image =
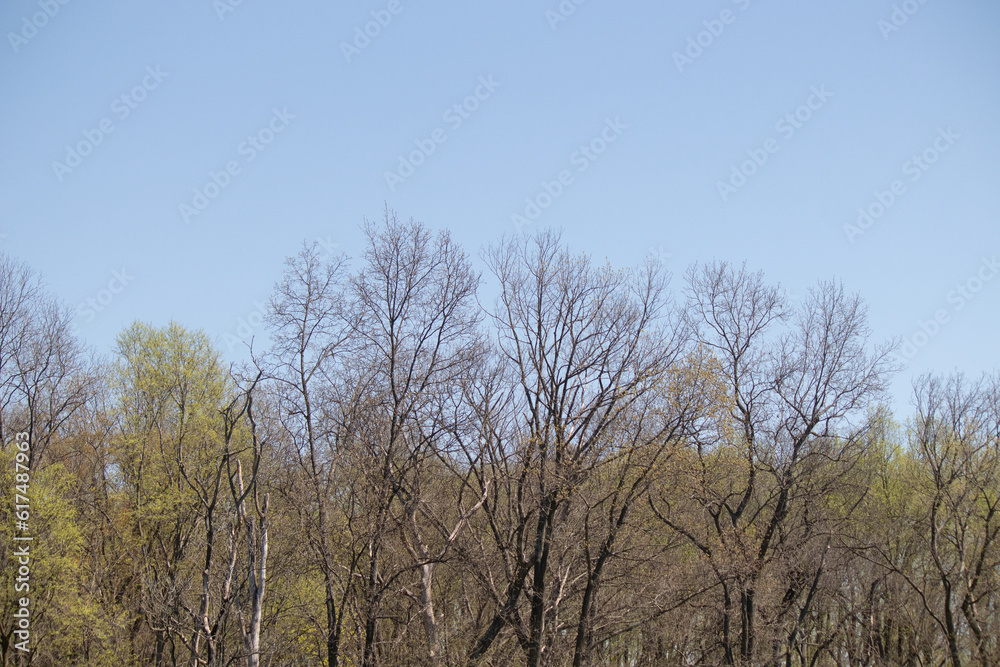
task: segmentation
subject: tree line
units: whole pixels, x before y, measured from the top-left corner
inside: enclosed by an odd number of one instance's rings
[[[451,237],[385,211],[384,219],[364,223],[365,247],[358,258],[333,257],[308,243],[288,260],[267,306],[268,349],[250,347],[250,363],[228,366],[210,336],[175,322],[159,327],[138,321],[121,332],[110,358],[98,358],[73,334],[73,313],[45,290],[36,272],[13,258],[0,255],[0,535],[0,665],[499,666],[781,665],[785,666],[1000,665],[1000,376],[924,375],[913,381],[912,413],[898,416],[887,407],[887,386],[898,368],[892,342],[872,341],[864,302],[835,281],[821,281],[794,304],[760,272],[722,261],[691,265],[675,284],[659,262],[623,270],[571,251],[555,231],[503,239],[483,250],[484,276]],[[30,651],[16,649],[14,537],[15,433],[29,433],[32,550]]]

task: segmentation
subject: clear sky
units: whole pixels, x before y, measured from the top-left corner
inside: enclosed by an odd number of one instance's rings
[[[695,260],[745,261],[800,297],[816,280],[837,277],[868,300],[875,337],[903,336],[909,343],[908,367],[894,385],[904,402],[914,373],[999,369],[1000,239],[997,211],[1000,141],[1000,4],[984,0],[925,0],[815,3],[753,0],[666,3],[587,0],[438,3],[397,0],[351,3],[185,0],[157,3],[9,0],[0,7],[0,248],[38,269],[56,294],[78,309],[79,333],[101,353],[111,350],[116,333],[136,318],[162,325],[172,318],[210,333],[232,360],[242,357],[233,337],[251,330],[287,256],[309,239],[358,256],[362,217],[379,218],[384,205],[452,234],[472,253],[501,236],[547,224],[562,227],[571,246],[620,265],[636,265],[650,252],[660,253],[677,277]]]

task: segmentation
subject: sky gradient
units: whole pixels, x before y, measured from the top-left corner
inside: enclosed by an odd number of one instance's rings
[[[503,234],[525,233],[538,226],[560,226],[572,247],[619,265],[637,265],[652,251],[665,259],[679,289],[684,269],[694,261],[745,261],[799,298],[819,279],[837,278],[868,302],[874,338],[903,337],[908,367],[893,383],[897,401],[907,401],[911,377],[926,370],[979,372],[999,368],[1000,240],[997,212],[1000,141],[1000,5],[986,0],[829,3],[739,1],[614,3],[591,0],[456,4],[395,0],[344,4],[209,0],[162,3],[86,3],[76,0],[13,0],[0,7],[0,121],[0,249],[39,269],[52,291],[78,310],[78,331],[100,354],[111,351],[116,333],[137,318],[160,326],[172,319],[215,336],[228,359],[244,358],[235,340],[256,329],[259,307],[281,274],[283,260],[305,241],[321,240],[332,251],[360,255],[362,218],[380,218],[384,205],[436,228],[448,228],[472,256]]]

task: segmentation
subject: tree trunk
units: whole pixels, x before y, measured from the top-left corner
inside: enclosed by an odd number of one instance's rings
[[[530,591],[530,611],[527,667],[538,667],[543,649],[544,630],[545,594],[548,556],[550,550],[553,518],[558,504],[554,497],[554,492],[549,491],[544,496],[536,530],[536,551],[538,555],[534,565],[534,574]]]

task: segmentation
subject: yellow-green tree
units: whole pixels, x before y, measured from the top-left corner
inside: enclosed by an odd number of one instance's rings
[[[151,654],[142,658],[156,666],[205,653],[216,659],[210,626],[206,637],[205,619],[212,580],[220,575],[217,555],[218,517],[232,513],[222,506],[229,488],[224,467],[219,465],[226,442],[221,412],[232,390],[218,352],[203,332],[191,332],[175,322],[161,329],[137,322],[118,335],[114,375],[119,427],[113,462],[130,534],[124,545],[130,552],[140,601],[137,610],[142,622],[137,631],[153,634]]]

